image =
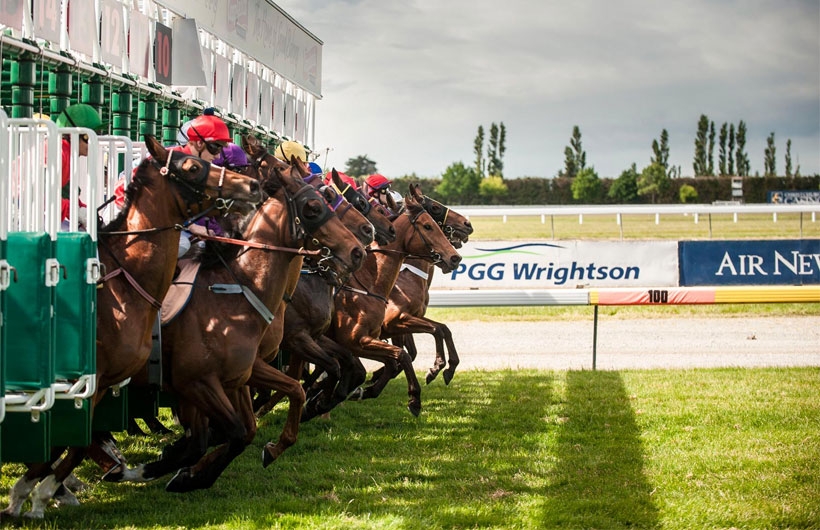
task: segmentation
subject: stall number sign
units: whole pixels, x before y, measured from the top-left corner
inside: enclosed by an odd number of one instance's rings
[[[56,43],[60,43],[61,15],[61,4],[59,0],[34,0],[33,7],[33,19],[35,36]]]
[[[103,0],[100,5],[102,10],[101,25],[101,56],[104,61],[117,66],[121,66],[126,50],[126,40],[125,23],[122,5],[114,0]]]
[[[169,27],[157,22],[156,26],[154,48],[154,59],[156,82],[165,85],[171,85],[172,81],[172,29]]]

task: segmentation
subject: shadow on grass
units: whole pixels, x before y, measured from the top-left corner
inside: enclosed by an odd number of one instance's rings
[[[651,487],[644,476],[643,465],[644,456],[632,406],[619,373],[607,371],[569,371],[566,377],[566,393],[562,416],[562,427],[554,448],[559,462],[553,471],[550,486],[546,489],[543,516],[544,527],[593,528],[659,528],[658,511],[651,499]]]
[[[424,388],[422,417],[414,418],[406,411],[406,382],[393,380],[379,399],[357,403],[349,402],[332,412],[330,421],[316,419],[303,425],[298,443],[267,469],[260,467],[263,443],[278,437],[285,412],[281,407],[262,420],[256,439],[228,468],[211,489],[179,495],[163,491],[169,476],[148,485],[96,483],[82,498],[84,506],[48,510],[46,528],[164,528],[216,526],[222,528],[527,528],[580,527],[588,528],[657,527],[657,517],[642,470],[642,451],[630,403],[617,372],[568,372],[565,400],[554,392],[560,383],[552,372],[506,371],[464,373],[449,386],[434,384]],[[133,463],[145,456],[145,441],[124,440],[122,447]],[[96,466],[86,464],[84,478],[100,476]]]

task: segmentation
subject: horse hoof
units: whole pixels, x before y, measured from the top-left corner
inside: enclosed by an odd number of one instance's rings
[[[185,493],[197,489],[192,482],[192,476],[190,468],[180,468],[173,478],[166,484],[165,491],[172,493]]]
[[[76,496],[67,488],[63,488],[63,491],[55,494],[53,498],[59,506],[79,506],[80,503]]]
[[[124,479],[124,468],[123,464],[118,464],[104,474],[102,478],[103,481],[112,482],[122,482]]]
[[[408,404],[408,409],[410,412],[414,417],[418,417],[420,414],[421,410],[421,406],[417,404],[413,403],[409,403],[411,404]]]
[[[446,385],[449,385],[454,376],[454,370],[445,370],[443,374],[443,379]]]
[[[267,449],[268,448],[263,448],[262,460],[263,468],[267,468],[269,465],[275,461],[275,457],[271,455]]]
[[[362,387],[360,387],[362,386],[358,387],[349,395],[348,400],[351,401],[360,401],[363,399],[364,391]]]
[[[437,377],[438,373],[431,370],[427,373],[425,380],[428,385]]]

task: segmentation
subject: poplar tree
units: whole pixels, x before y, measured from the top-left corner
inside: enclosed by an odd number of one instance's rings
[[[487,172],[488,176],[498,175],[498,141],[499,129],[495,122],[492,122],[490,129],[490,136],[487,149]]]
[[[776,157],[775,136],[774,132],[771,132],[767,139],[767,146],[764,150],[764,176],[776,176]]]
[[[571,178],[575,177],[585,168],[586,154],[583,150],[582,145],[580,128],[576,124],[573,128],[572,136],[570,140],[570,145],[565,148],[565,164],[563,176]]]
[[[790,178],[793,176],[792,171],[791,145],[791,139],[788,139],[786,143],[785,164],[785,176]]]
[[[729,133],[727,149],[727,175],[735,175],[735,161],[734,157],[735,143],[735,128],[734,124],[729,124]]]
[[[475,174],[479,176],[479,178],[483,178],[484,172],[483,143],[484,145],[484,130],[482,125],[479,125],[476,137],[474,141],[474,152],[476,156],[475,161]]]
[[[714,176],[714,155],[715,133],[715,128],[714,121],[710,121],[709,129],[708,142],[708,154],[707,175]]]
[[[736,143],[737,147],[736,154],[736,158],[737,176],[748,176],[750,169],[748,154],[745,152],[746,136],[747,131],[745,122],[741,120],[738,125],[736,135]]]
[[[503,160],[506,149],[506,128],[503,122],[500,122],[499,129],[498,152],[498,164],[497,162],[498,176],[503,177],[503,169],[504,165]]]
[[[707,174],[708,164],[707,157],[709,126],[709,121],[707,115],[701,115],[698,124],[697,134],[695,140],[695,151],[693,165],[694,176],[702,176]]]
[[[725,176],[727,167],[727,158],[726,145],[728,133],[728,126],[725,121],[720,128],[718,147],[719,145],[718,166],[719,176]]]

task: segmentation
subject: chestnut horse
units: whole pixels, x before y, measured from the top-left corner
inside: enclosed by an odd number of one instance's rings
[[[171,390],[179,399],[179,418],[186,431],[185,437],[167,448],[159,460],[127,470],[117,468],[105,476],[108,481],[150,481],[177,469],[177,473],[166,486],[166,491],[183,492],[210,487],[229,464],[253,439],[257,429],[248,386],[260,341],[282,305],[286,285],[298,277],[303,255],[307,253],[325,270],[328,278],[342,281],[361,266],[365,253],[361,244],[341,222],[316,190],[303,182],[295,164],[282,169],[280,164],[258,152],[251,152],[252,157],[260,161],[263,189],[271,196],[249,220],[243,234],[245,246],[237,257],[224,265],[209,267],[203,264],[187,306],[163,328],[163,359],[170,375]],[[279,384],[290,388],[290,411],[278,444],[268,443],[263,454],[281,452],[296,441],[304,394],[299,384],[271,367]],[[215,441],[223,443],[206,455],[208,444]]]
[[[447,364],[443,377],[446,385],[451,381],[459,361],[458,355],[449,328],[444,324],[425,317],[429,296],[428,290],[435,268],[432,263],[416,258],[408,258],[403,265],[395,285],[389,296],[381,337],[392,339],[393,343],[406,349],[414,361],[417,353],[412,334],[417,333],[432,334],[435,339],[436,349],[435,362],[426,375],[426,384],[430,383]],[[466,242],[473,231],[473,227],[467,218],[431,198],[418,194],[416,198],[439,225],[455,248],[459,248]],[[381,375],[378,370],[374,375],[374,380]],[[444,349],[446,343],[448,355],[446,360]]]
[[[286,308],[284,331],[280,347],[289,354],[288,374],[297,380],[302,377],[302,369],[305,362],[315,363],[315,376],[325,370],[337,384],[324,395],[325,400],[330,396],[335,397],[337,403],[345,400],[351,388],[352,377],[359,380],[367,374],[356,375],[357,370],[365,371],[359,361],[353,358],[352,354],[325,335],[330,325],[333,308],[333,289],[314,270],[304,269]],[[389,218],[390,213],[380,204],[371,204],[360,191],[342,181],[337,171],[332,170],[330,183],[358,210],[365,214],[375,228],[375,237],[378,244],[387,244],[395,240],[396,232]],[[271,397],[257,400],[257,417],[264,415],[284,397],[280,392]],[[302,414],[302,422],[324,411],[317,399],[307,402]],[[262,357],[270,357],[273,341],[263,340],[260,347]],[[308,387],[313,381],[310,377],[303,386]],[[311,182],[316,186],[317,178]]]
[[[401,348],[380,340],[380,334],[386,308],[387,298],[395,283],[404,259],[413,256],[432,261],[445,272],[451,272],[460,262],[461,258],[440,228],[416,199],[416,186],[411,186],[411,193],[405,197],[405,209],[393,222],[398,237],[395,242],[371,249],[361,270],[351,276],[351,281],[338,292],[335,299],[335,309],[329,336],[356,356],[379,361],[386,365],[382,377],[361,392],[361,398],[373,398],[378,396],[392,377],[399,373],[399,365],[404,370],[408,385],[408,410],[417,417],[421,410],[420,388],[409,355]]]
[[[170,285],[176,267],[179,236],[177,228],[194,217],[216,208],[225,209],[236,200],[246,205],[261,200],[260,184],[253,179],[212,165],[198,158],[180,152],[166,150],[154,137],[146,136],[146,145],[152,157],[141,162],[126,193],[124,207],[117,218],[99,232],[100,259],[105,272],[97,297],[97,391],[92,400],[92,410],[110,387],[127,379],[139,372],[148,360],[152,343],[151,332],[160,304]],[[47,504],[64,480],[85,457],[87,447],[72,447],[60,463],[52,471],[52,464],[58,460],[65,448],[53,448],[51,461],[29,466],[29,470],[14,486],[9,494],[10,504],[2,513],[18,517],[23,504],[36,484],[41,482],[32,496],[32,506],[26,517],[42,518]]]

